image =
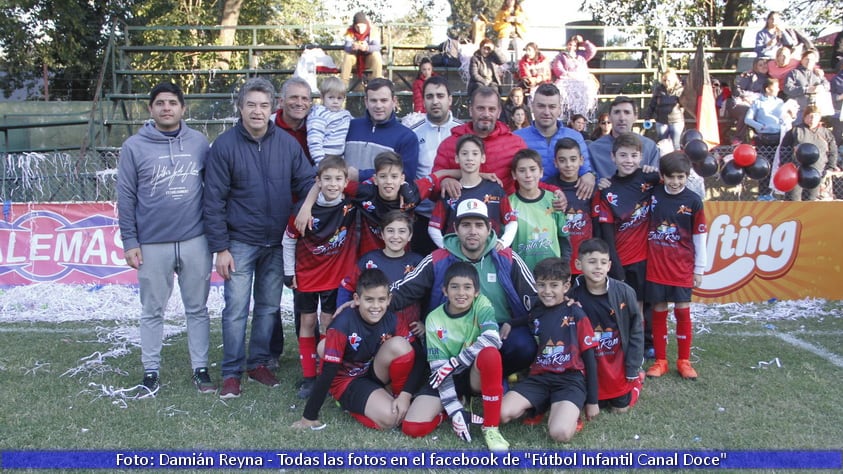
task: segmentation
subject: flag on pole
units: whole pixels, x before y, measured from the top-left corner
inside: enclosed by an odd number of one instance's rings
[[[720,144],[720,139],[718,123],[718,116],[710,78],[703,48],[703,44],[701,40],[697,46],[697,50],[690,64],[688,77],[680,102],[683,106],[696,120],[696,128],[702,135],[704,140],[710,148]]]

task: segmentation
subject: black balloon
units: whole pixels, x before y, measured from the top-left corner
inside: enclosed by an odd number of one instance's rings
[[[821,179],[821,175],[820,171],[812,167],[804,166],[800,166],[798,170],[798,184],[804,189],[813,189],[820,185]]]
[[[685,148],[686,144],[693,140],[703,140],[702,133],[695,129],[687,129],[683,134],[680,140],[680,143],[683,149]]]
[[[817,146],[812,143],[801,143],[796,150],[796,156],[797,160],[802,166],[807,167],[812,165],[818,161],[820,157],[820,152]]]
[[[705,157],[703,161],[693,163],[694,169],[698,175],[705,178],[713,176],[719,171],[719,164],[717,158],[710,154]]]
[[[743,168],[738,167],[733,161],[729,161],[720,171],[720,179],[727,185],[733,186],[739,184],[743,180],[744,176],[744,172]]]
[[[762,157],[758,157],[752,165],[744,168],[745,173],[749,178],[753,179],[760,180],[766,177],[770,174],[771,169],[771,165],[769,161]]]
[[[695,139],[691,140],[684,145],[683,150],[686,154],[693,162],[697,162],[702,161],[708,156],[709,150],[708,146],[703,140]]]

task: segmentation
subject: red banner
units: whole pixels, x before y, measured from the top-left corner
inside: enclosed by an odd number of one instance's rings
[[[843,300],[843,256],[836,227],[843,219],[843,202],[788,203],[784,202],[705,202],[708,221],[708,263],[701,287],[694,290],[695,300],[705,302],[743,302],[812,297]],[[0,227],[0,287],[46,282],[77,284],[137,284],[136,272],[125,264],[114,203],[91,203],[45,204],[14,204],[5,206]],[[217,284],[220,278],[214,273],[211,279]]]

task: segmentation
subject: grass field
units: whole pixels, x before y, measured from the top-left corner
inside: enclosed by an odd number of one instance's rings
[[[7,302],[0,304],[0,408],[0,449],[48,449],[257,450],[292,449],[480,450],[485,448],[478,428],[471,446],[459,441],[445,425],[425,439],[409,439],[398,431],[378,432],[361,427],[330,401],[325,404],[320,418],[329,425],[321,432],[299,432],[288,427],[302,415],[303,401],[296,399],[294,386],[300,375],[291,323],[287,329],[287,346],[278,375],[283,386],[273,389],[245,381],[242,398],[223,402],[215,396],[199,395],[191,385],[185,335],[178,317],[168,321],[161,390],[156,398],[137,400],[119,396],[119,389],[134,387],[141,379],[139,347],[135,346],[138,303],[121,302],[108,318],[56,317],[54,323],[31,314],[50,314],[50,305],[62,306],[63,302],[23,301],[19,295],[0,293]],[[602,413],[566,446],[549,440],[544,427],[526,427],[517,422],[501,428],[515,450],[762,449],[840,449],[843,444],[843,410],[839,388],[843,373],[843,303],[808,300],[745,305],[693,306],[696,331],[692,358],[701,377],[695,382],[682,380],[673,372],[660,379],[646,381],[639,404],[626,416]],[[212,303],[212,362],[216,366],[221,357],[219,303]],[[672,335],[668,354],[673,367],[675,351]],[[213,378],[219,383],[219,367],[212,367]]]

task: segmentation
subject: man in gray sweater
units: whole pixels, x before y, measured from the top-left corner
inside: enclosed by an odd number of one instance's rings
[[[200,393],[216,393],[216,387],[208,375],[209,323],[207,307],[212,261],[204,233],[203,216],[203,173],[209,145],[205,135],[188,127],[182,119],[185,109],[183,92],[176,84],[162,82],[151,91],[148,109],[152,119],[122,145],[118,167],[118,203],[119,223],[125,258],[128,265],[137,270],[142,309],[140,319],[141,358],[144,369],[143,385],[148,389],[147,395],[155,396],[159,387],[159,372],[163,339],[163,315],[173,288],[174,274],[177,274],[186,316],[188,346],[193,372],[192,380]]]

